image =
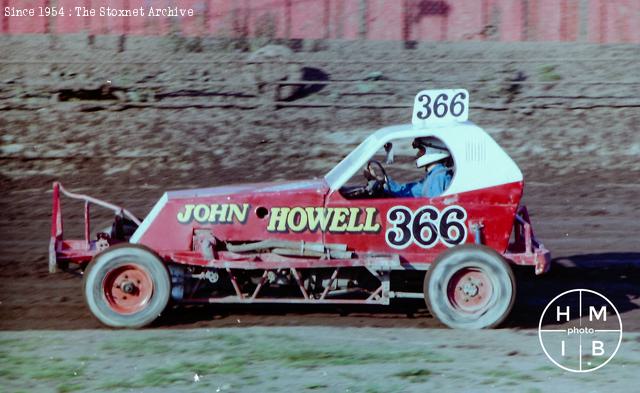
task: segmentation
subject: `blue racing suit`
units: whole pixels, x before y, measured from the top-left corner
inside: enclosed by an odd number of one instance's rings
[[[444,192],[450,184],[452,177],[451,171],[441,163],[437,163],[431,170],[427,172],[424,179],[416,182],[403,183],[398,183],[389,178],[386,187],[386,191],[390,194],[396,197],[426,197],[430,198],[438,196]]]

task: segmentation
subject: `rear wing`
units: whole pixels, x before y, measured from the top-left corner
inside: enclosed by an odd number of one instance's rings
[[[111,210],[117,215],[125,216],[140,226],[141,221],[128,210],[121,207],[96,198],[67,191],[59,182],[53,182],[52,209],[52,214],[51,235],[49,247],[49,273],[56,273],[60,268],[67,266],[69,262],[81,263],[88,262],[100,249],[95,240],[90,239],[91,230],[90,221],[90,208],[92,204]],[[84,240],[65,240],[63,236],[63,223],[60,198],[61,193],[69,198],[84,201]]]

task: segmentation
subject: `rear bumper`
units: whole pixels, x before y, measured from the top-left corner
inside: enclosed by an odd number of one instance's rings
[[[503,254],[504,257],[516,265],[531,265],[535,266],[535,272],[537,275],[545,273],[549,271],[551,263],[551,254],[549,250],[545,248],[543,244],[536,239],[533,230],[527,210],[525,206],[521,206],[516,213],[514,221],[514,241]]]
[[[105,239],[90,239],[91,228],[90,225],[90,205],[97,205],[111,210],[116,214],[122,215],[128,217],[138,225],[140,224],[140,220],[127,210],[123,208],[98,199],[85,195],[73,193],[65,190],[61,183],[53,182],[52,205],[52,215],[51,234],[49,246],[49,272],[54,273],[60,270],[64,270],[70,263],[73,263],[82,265],[88,263],[96,253],[109,246]],[[65,240],[63,234],[63,222],[60,196],[62,194],[69,198],[84,201],[84,240],[69,239]]]
[[[535,266],[535,272],[537,275],[545,273],[549,271],[551,263],[551,256],[550,251],[544,248],[537,248],[531,253],[513,253],[507,252],[502,255],[516,265],[531,265]]]

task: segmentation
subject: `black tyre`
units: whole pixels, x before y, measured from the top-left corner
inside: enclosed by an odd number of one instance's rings
[[[424,278],[424,294],[426,303],[432,315],[450,328],[473,329],[492,328],[497,326],[505,320],[512,308],[515,299],[516,291],[515,279],[511,268],[501,255],[488,247],[468,244],[459,246],[444,252],[438,257]]]
[[[145,247],[128,244],[111,247],[96,256],[89,265],[84,274],[83,288],[86,304],[93,315],[104,324],[108,326],[122,328],[137,328],[145,326],[152,322],[164,311],[170,298],[171,286],[170,276],[166,267],[157,255]]]

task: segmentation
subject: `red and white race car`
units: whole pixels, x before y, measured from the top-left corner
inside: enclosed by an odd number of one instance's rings
[[[91,312],[104,324],[115,327],[142,327],[154,321],[171,302],[230,303],[389,304],[392,298],[424,298],[431,313],[449,327],[474,329],[499,325],[510,312],[515,296],[515,282],[510,264],[534,266],[536,275],[548,271],[551,255],[534,237],[526,208],[520,205],[524,182],[520,169],[486,132],[468,120],[468,93],[464,90],[425,90],[416,95],[412,124],[385,127],[373,133],[320,180],[240,185],[165,192],[143,221],[127,210],[95,198],[66,191],[59,182],[54,183],[49,271],[68,268],[71,263],[83,270],[85,299]],[[388,191],[388,176],[375,155],[383,153],[389,163],[393,154],[400,162],[387,165],[389,172],[402,163],[403,151],[411,151],[411,144],[415,139],[433,141],[447,149],[452,177],[444,192],[435,197],[393,196]],[[64,240],[59,194],[85,201],[85,240]],[[93,204],[108,208],[116,213],[112,227],[91,237],[89,206]],[[352,178],[363,185],[348,185]],[[367,179],[359,178],[364,166]]]

